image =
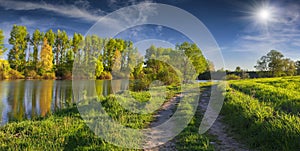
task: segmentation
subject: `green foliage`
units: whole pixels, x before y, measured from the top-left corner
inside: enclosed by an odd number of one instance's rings
[[[102,61],[101,56],[98,58],[96,58],[96,66],[95,73],[96,77],[100,77],[104,69]],[[109,79],[111,79],[110,77]]]
[[[52,29],[49,29],[45,34],[45,36],[44,36],[47,40],[49,45],[52,46],[54,46],[55,38],[56,35],[55,34]]]
[[[0,30],[0,57],[2,57],[2,56],[6,51],[7,50],[4,46],[4,37],[3,32],[4,31]]]
[[[24,71],[26,63],[26,55],[27,43],[29,39],[29,35],[25,26],[20,26],[14,25],[10,34],[9,43],[10,44],[13,46],[12,49],[10,49],[8,56],[8,60],[10,64],[11,68],[21,72]]]
[[[194,68],[195,68],[197,75],[201,74],[201,73],[205,72],[208,66],[207,60],[206,60],[201,51],[195,43],[191,43],[185,42],[180,45],[177,46],[177,48],[179,51],[183,51],[184,53],[189,59],[192,63]]]
[[[240,80],[241,78],[241,77],[234,74],[228,74],[230,75],[226,75],[226,80]]]
[[[291,60],[287,58],[284,58],[284,55],[280,53],[281,52],[275,50],[271,50],[267,55],[263,56],[257,61],[257,65],[254,67],[258,70],[261,71],[270,71],[271,75],[268,75],[273,77],[286,76],[291,76],[295,74],[296,70],[295,63]]]
[[[80,51],[81,48],[82,50],[81,46],[82,48],[82,44],[84,39],[83,35],[76,33],[74,33],[71,46],[74,54],[78,53],[78,51]]]
[[[33,51],[32,58],[33,56],[32,60],[33,58],[32,63],[33,68],[34,66],[35,71],[37,71],[38,65],[38,54],[39,50],[38,49],[41,44],[41,43],[43,39],[43,33],[41,33],[37,28],[34,32],[30,41],[32,46],[33,46]]]
[[[1,60],[0,58],[0,79],[9,79],[9,72],[11,69],[8,61],[6,60]]]
[[[186,42],[177,46],[175,50],[168,48],[158,48],[151,46],[146,53],[145,60],[138,52],[137,48],[134,48],[132,42],[121,39],[108,39],[102,38],[96,35],[88,35],[85,37],[78,33],[74,33],[71,39],[66,32],[58,29],[55,34],[50,28],[45,34],[37,29],[32,34],[31,39],[25,26],[20,26],[14,25],[10,33],[9,43],[13,46],[8,55],[8,60],[11,68],[20,72],[28,78],[34,78],[43,77],[43,73],[50,73],[54,70],[56,77],[62,79],[71,78],[73,73],[73,65],[76,64],[75,72],[81,74],[76,77],[81,78],[96,79],[94,78],[106,79],[139,78],[144,77],[148,79],[139,81],[145,84],[140,83],[139,89],[145,89],[153,80],[160,80],[167,84],[171,84],[175,85],[181,81],[186,82],[192,79],[196,79],[198,75],[206,70],[214,70],[213,64],[209,64],[202,54],[201,50],[194,44]],[[0,53],[4,53],[3,42],[4,37],[0,35]],[[145,65],[141,66],[139,65],[145,61]],[[47,47],[45,44],[44,38],[47,42]],[[52,64],[48,61],[52,58]],[[53,52],[50,52],[50,47]],[[152,60],[159,60],[157,61],[150,61]]]

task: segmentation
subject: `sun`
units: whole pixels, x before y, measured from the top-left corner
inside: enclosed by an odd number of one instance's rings
[[[254,10],[253,8],[253,18],[256,22],[256,23],[264,25],[266,25],[270,23],[276,22],[277,13],[278,11],[274,6],[268,5],[264,4],[266,5],[257,6]]]
[[[258,18],[262,21],[269,21],[267,20],[271,19],[271,17],[270,10],[266,9],[262,9],[260,10],[259,10],[257,14]]]
[[[281,11],[279,7],[273,3],[272,5],[270,2],[271,1],[263,1],[259,2],[256,2],[252,3],[249,5],[245,5],[245,10],[241,11],[246,13],[245,19],[246,19],[251,22],[251,23],[255,28],[259,28],[266,29],[275,24],[280,20],[280,17]]]

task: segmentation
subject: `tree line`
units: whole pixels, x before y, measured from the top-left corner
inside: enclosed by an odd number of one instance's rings
[[[7,60],[0,60],[0,79],[11,78],[15,79],[17,78],[70,79],[74,71],[77,73],[75,78],[81,78],[85,77],[103,79],[120,78],[125,77],[133,79],[144,79],[143,83],[148,84],[154,80],[161,80],[167,83],[175,83],[175,81],[184,80],[195,77],[195,75],[202,73],[214,67],[212,63],[205,59],[201,51],[196,44],[186,42],[177,45],[175,49],[167,48],[158,48],[152,46],[146,50],[145,56],[140,55],[131,41],[114,38],[102,38],[96,35],[90,35],[84,36],[79,33],[74,33],[72,37],[69,37],[66,31],[57,29],[55,32],[51,29],[45,32],[36,29],[31,35],[25,26],[13,25],[8,42],[13,47],[9,50],[4,47],[4,38],[3,31],[0,30],[0,58],[8,50]],[[187,57],[177,57],[181,55]],[[181,75],[181,78],[175,75]],[[76,65],[75,69],[72,65]],[[193,71],[195,73],[188,73]]]
[[[272,77],[291,76],[300,75],[300,61],[294,61],[289,58],[284,57],[284,55],[280,52],[276,50],[271,50],[265,55],[264,55],[258,59],[256,65],[253,67],[257,70],[256,72],[252,71],[248,71],[244,70],[239,66],[236,67],[235,71],[227,71],[225,72],[229,73],[226,78],[232,80],[242,79],[251,78],[268,77]],[[252,74],[251,76],[248,74]]]
[[[271,77],[287,76],[300,75],[300,61],[294,61],[289,58],[284,57],[284,55],[280,52],[276,50],[272,50],[263,56],[257,61],[257,65],[253,67],[255,67],[262,75],[262,76]]]

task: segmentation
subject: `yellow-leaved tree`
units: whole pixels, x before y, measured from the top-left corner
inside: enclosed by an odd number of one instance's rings
[[[53,60],[54,54],[53,56],[52,48],[48,43],[47,37],[46,39],[44,36],[43,43],[40,55],[40,73],[41,73],[43,78],[49,79],[55,78],[55,75],[53,71]]]

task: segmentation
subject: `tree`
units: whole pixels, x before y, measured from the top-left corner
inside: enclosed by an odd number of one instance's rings
[[[284,59],[283,60],[283,69],[285,73],[285,75],[290,76],[291,76],[295,75],[296,71],[296,69],[295,62],[289,59],[290,58],[286,58]]]
[[[71,46],[74,53],[76,56],[76,54],[80,49],[80,45],[83,41],[84,37],[80,34],[76,33],[74,33]]]
[[[237,66],[235,70],[235,72],[242,72],[242,71],[241,67]]]
[[[4,31],[0,30],[0,59],[2,56],[6,51],[7,50],[4,46],[4,38],[5,38],[3,34],[3,32]]]
[[[198,75],[204,72],[207,68],[207,62],[201,51],[195,43],[191,43],[185,42],[178,46],[179,51],[180,50],[183,50],[185,54],[191,61]]]
[[[121,54],[119,50],[116,50],[114,55],[113,60],[114,64],[112,66],[112,70],[115,71],[120,71],[121,67]]]
[[[68,50],[70,47],[70,42],[67,34],[66,31],[63,31],[57,30],[56,38],[54,44],[55,63],[55,67],[56,75],[60,77],[64,77],[65,76],[64,74],[70,74],[70,72],[67,72],[68,70],[66,66],[65,66],[67,61],[66,58]],[[69,75],[67,76],[70,77]]]
[[[47,73],[52,73],[53,71],[53,64],[52,59],[53,61],[53,55],[52,48],[48,43],[47,38],[44,38],[43,43],[43,44],[40,55],[41,60],[40,62],[40,66],[41,72],[42,74]]]
[[[215,67],[212,61],[208,60],[207,61],[207,71],[211,71],[209,72],[215,71]]]
[[[95,63],[96,61],[96,66],[95,73],[96,77],[100,77],[104,69],[101,56],[97,57],[99,58],[94,58],[96,59]]]
[[[67,71],[67,72],[71,73],[72,71],[74,60],[74,52],[72,50],[68,50],[66,56],[66,60],[65,65],[64,65]]]
[[[296,71],[297,75],[300,75],[300,61],[299,60],[295,62],[295,67],[297,71],[297,73]]]
[[[280,52],[275,50],[271,50],[267,55],[261,57],[260,60],[257,61],[257,65],[255,67],[257,70],[262,71],[270,71],[272,76],[282,76],[284,73],[283,69],[284,65],[283,64],[284,56]]]
[[[126,47],[125,41],[121,39],[110,39],[105,46],[103,55],[104,63],[104,67],[106,71],[112,71],[112,67],[114,63],[115,59],[114,60],[115,51],[117,50],[121,52],[119,53],[122,53]]]
[[[182,73],[184,78],[184,81],[188,79],[194,79],[200,74],[206,71],[208,65],[206,60],[201,51],[197,46],[196,44],[192,43],[185,42],[180,45],[178,45],[177,44],[176,49],[184,54],[182,62],[182,67],[184,72]],[[192,72],[194,69],[196,73],[189,73],[187,72]],[[194,74],[195,75],[190,75],[190,74]],[[190,77],[188,78],[187,77],[187,76]],[[191,77],[188,76],[193,76]]]
[[[52,47],[54,46],[55,40],[55,36],[56,36],[54,32],[53,33],[52,29],[48,30],[45,34],[45,38],[47,39],[48,44]]]
[[[58,30],[56,36],[55,42],[54,43],[55,47],[54,52],[55,54],[56,66],[61,66],[61,65],[65,60],[66,55],[66,51],[69,47],[69,39],[67,33],[64,31],[62,31]]]
[[[35,71],[37,71],[38,54],[39,49],[38,51],[38,49],[41,44],[43,38],[41,37],[43,37],[43,33],[42,33],[37,29],[36,29],[33,34],[30,42],[31,42],[32,47],[33,45],[33,55],[32,53],[33,58],[32,63]]]
[[[13,45],[13,47],[14,48],[10,49],[8,56],[8,60],[12,68],[16,70],[21,72],[25,69],[26,59],[26,54],[25,50],[27,49],[28,35],[29,35],[25,26],[20,26],[14,25],[11,31],[9,40],[9,44]]]
[[[257,65],[254,66],[257,70],[262,71],[268,71],[268,61],[266,56],[262,56],[257,62]]]
[[[280,76],[282,75],[283,61],[284,55],[279,52],[275,50],[271,50],[267,55],[268,60],[269,58],[269,62],[268,66],[270,70],[271,71],[273,76]]]

